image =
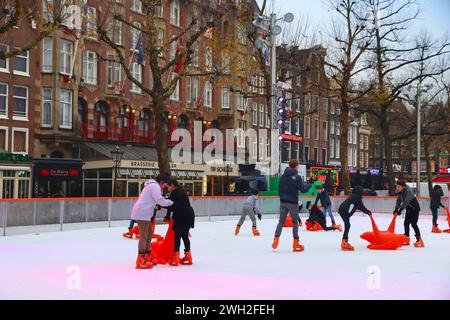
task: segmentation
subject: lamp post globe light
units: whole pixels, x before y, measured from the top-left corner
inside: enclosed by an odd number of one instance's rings
[[[291,13],[287,13],[277,20],[277,14],[271,14],[270,17],[262,16],[257,16],[253,22],[254,26],[263,30],[268,33],[270,50],[271,80],[270,93],[272,104],[272,122],[271,130],[272,128],[271,141],[271,175],[280,175],[281,158],[280,147],[281,140],[279,139],[280,127],[277,116],[278,94],[277,89],[276,42],[276,37],[283,32],[281,26],[277,25],[277,22],[282,21],[290,24],[294,19],[294,15]],[[264,45],[264,41],[258,38],[255,42],[255,46],[259,49],[263,49]],[[273,134],[276,130],[277,134]]]
[[[121,163],[121,162],[124,152],[120,150],[119,146],[116,146],[114,150],[111,151],[111,158],[113,162],[113,172],[114,176],[113,183],[113,197],[117,196],[116,195],[116,186],[117,170]]]

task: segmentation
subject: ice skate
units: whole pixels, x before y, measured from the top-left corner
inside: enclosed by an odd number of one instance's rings
[[[414,243],[414,247],[418,248],[425,247],[425,246],[421,237],[419,237],[417,241]]]
[[[238,224],[235,229],[235,235],[238,235],[240,231],[240,227]]]
[[[180,261],[181,264],[184,265],[191,265],[193,264],[192,260],[192,256],[190,251],[186,251],[185,254],[185,255]]]
[[[293,251],[295,252],[299,252],[304,251],[304,246],[299,243],[299,239],[294,239],[293,242]]]
[[[254,236],[260,236],[260,233],[257,229],[257,227],[252,227],[252,232]]]
[[[180,262],[180,259],[179,252],[174,252],[173,257],[170,259],[169,264],[172,266],[179,266]]]
[[[408,240],[401,245],[403,246],[410,246],[410,240],[408,236]]]
[[[125,233],[123,233],[123,237],[130,239],[134,238],[133,237],[133,232],[132,234],[131,229],[129,229],[129,231]]]
[[[273,249],[276,250],[278,246],[279,242],[279,237],[277,236],[275,236],[272,246]]]
[[[150,269],[154,266],[153,265],[151,261],[146,259],[146,254],[138,254],[138,256],[136,262],[136,269]]]
[[[344,231],[343,230],[341,225],[336,225],[335,228],[340,232]]]
[[[303,226],[302,220],[300,218],[298,226],[301,227]]]
[[[341,243],[341,249],[344,251],[353,251],[355,250],[353,246],[348,243],[348,240],[343,239]]]
[[[442,230],[438,228],[438,225],[434,225],[436,226],[433,226],[431,232],[434,233],[442,233]]]

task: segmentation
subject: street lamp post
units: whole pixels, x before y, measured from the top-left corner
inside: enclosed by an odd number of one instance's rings
[[[420,93],[421,87],[419,83],[417,102],[417,164],[416,168],[417,174],[417,179],[416,190],[417,196],[420,196],[420,190],[421,162],[421,91]]]
[[[111,151],[111,158],[113,162],[113,175],[114,173],[113,182],[113,197],[117,196],[116,195],[116,186],[117,170],[120,165],[124,152],[120,150],[119,146],[117,146],[114,148],[116,149]]]

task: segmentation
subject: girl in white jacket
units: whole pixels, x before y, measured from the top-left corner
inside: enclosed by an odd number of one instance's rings
[[[152,262],[151,255],[150,246],[152,234],[152,227],[151,220],[154,214],[156,205],[163,207],[171,206],[173,202],[167,199],[162,196],[162,191],[170,180],[169,176],[160,173],[155,179],[151,179],[146,182],[142,191],[138,199],[132,209],[131,218],[137,222],[140,236],[138,247],[138,257],[136,261],[136,268],[141,269],[148,269],[153,267],[154,263]]]

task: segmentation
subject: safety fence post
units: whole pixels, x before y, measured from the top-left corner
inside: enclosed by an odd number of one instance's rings
[[[6,236],[6,232],[7,216],[7,203],[8,202],[4,201],[3,219],[3,236]]]
[[[64,213],[64,200],[61,200],[60,203],[60,230],[62,233],[63,229]]]
[[[112,200],[110,199],[108,199],[108,224],[110,229],[111,225],[111,218],[112,204]]]

